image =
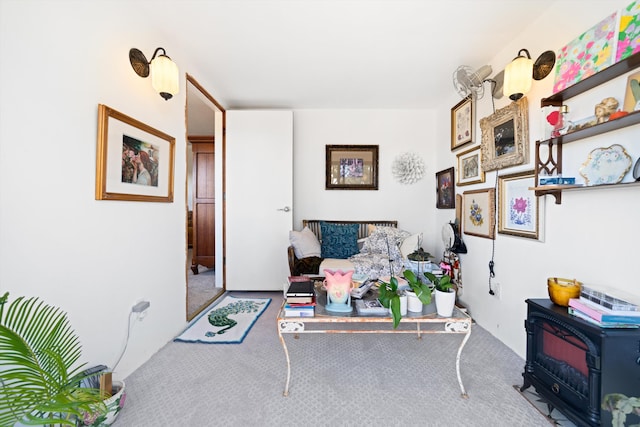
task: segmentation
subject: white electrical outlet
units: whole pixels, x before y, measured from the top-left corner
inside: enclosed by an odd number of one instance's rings
[[[492,289],[496,298],[500,300],[501,298],[501,287],[500,283],[496,282],[495,282],[493,283],[492,284]]]

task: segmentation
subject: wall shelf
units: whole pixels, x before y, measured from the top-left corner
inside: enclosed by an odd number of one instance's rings
[[[634,111],[620,118],[595,125],[546,140],[536,141],[535,176],[536,187],[532,188],[538,197],[549,194],[554,196],[557,204],[561,204],[561,195],[563,191],[602,188],[609,188],[632,184],[638,184],[637,182],[591,186],[566,185],[538,186],[540,174],[553,175],[562,175],[562,146],[565,144],[635,125],[640,123],[640,111]],[[629,57],[549,97],[541,99],[541,107],[550,106],[562,106],[564,101],[596,87],[628,72],[640,66],[640,52]],[[548,147],[545,158],[541,157],[541,147]]]

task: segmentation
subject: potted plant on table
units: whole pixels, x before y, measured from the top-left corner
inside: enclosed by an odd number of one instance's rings
[[[106,411],[103,400],[106,396],[102,395],[99,389],[82,387],[81,382],[93,374],[85,374],[82,370],[83,365],[77,365],[81,352],[80,342],[70,326],[66,314],[58,308],[46,304],[36,298],[18,298],[6,307],[9,293],[7,291],[0,299],[0,426],[11,426],[19,422],[31,425],[47,425],[54,424],[74,426],[85,414]]]
[[[381,282],[378,299],[383,306],[390,309],[392,314],[394,327],[396,329],[402,317],[400,303],[400,294],[402,290],[398,289],[398,279],[392,275],[390,279],[390,283]],[[420,300],[423,304],[428,305],[431,301],[431,289],[428,284],[420,282],[416,275],[410,270],[405,270],[402,275],[406,280],[411,290]]]
[[[430,272],[425,272],[424,274],[435,286],[435,299],[437,314],[444,317],[451,317],[455,303],[456,293],[453,288],[453,284],[449,275],[437,276]]]

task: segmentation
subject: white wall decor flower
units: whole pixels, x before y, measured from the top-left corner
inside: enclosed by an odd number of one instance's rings
[[[397,181],[403,184],[412,184],[420,180],[424,175],[426,168],[424,163],[421,157],[414,153],[405,153],[395,158],[392,167],[392,171],[393,175]]]

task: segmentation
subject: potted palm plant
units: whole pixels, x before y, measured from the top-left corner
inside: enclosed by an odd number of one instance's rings
[[[425,272],[424,274],[435,286],[435,299],[437,314],[444,317],[449,317],[452,315],[455,302],[456,293],[453,288],[453,284],[449,275],[437,276],[430,272]]]
[[[106,396],[101,394],[99,389],[82,387],[80,383],[92,374],[87,374],[82,370],[83,366],[77,363],[81,355],[81,346],[78,338],[70,326],[67,316],[61,309],[48,305],[36,298],[19,297],[6,307],[9,294],[7,291],[0,299],[0,426],[12,426],[17,423],[33,425],[48,425],[53,424],[74,426],[87,413],[101,412],[106,410],[103,400]]]

